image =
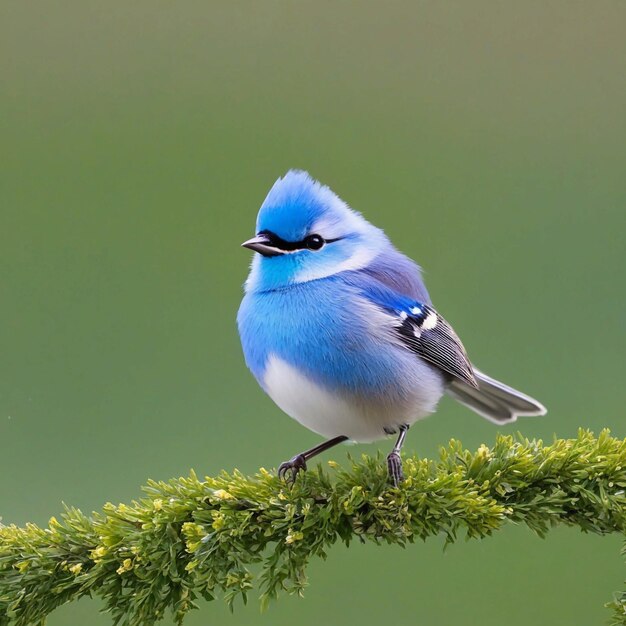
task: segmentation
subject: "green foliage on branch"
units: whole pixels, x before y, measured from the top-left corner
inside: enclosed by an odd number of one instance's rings
[[[584,430],[574,439],[556,440],[551,444],[500,435],[491,449],[483,445],[475,452],[466,451],[456,440],[441,450],[439,461],[411,458],[404,459],[405,482],[398,489],[389,487],[385,463],[379,458],[362,457],[345,470],[330,462],[330,474],[320,468],[299,476],[292,489],[264,470],[249,478],[236,471],[200,481],[195,474],[166,482],[148,482],[143,498],[128,505],[105,505],[102,512],[87,516],[69,507],[59,519],[51,518],[48,528],[0,526],[0,626],[40,623],[57,606],[90,594],[101,597],[116,623],[132,625],[154,624],[169,610],[179,623],[198,601],[223,597],[231,606],[238,597],[245,602],[253,587],[259,588],[263,605],[282,592],[301,593],[306,583],[305,568],[311,557],[325,557],[329,547],[339,540],[347,544],[353,539],[381,544],[404,544],[442,534],[450,544],[460,536],[486,537],[510,521],[525,524],[541,536],[558,523],[578,527],[586,533],[624,532],[626,527],[626,441],[611,437],[606,430],[597,437]],[[626,592],[611,602],[615,624],[626,625]]]

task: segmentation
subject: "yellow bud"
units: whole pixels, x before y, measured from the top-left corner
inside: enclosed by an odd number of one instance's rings
[[[106,554],[107,553],[107,549],[103,546],[99,546],[90,552],[91,559],[97,562],[103,558]]]
[[[304,536],[302,532],[300,531],[295,531],[289,530],[289,531],[285,540],[285,542],[289,545],[294,543],[294,542],[302,540]]]
[[[227,491],[222,489],[219,489],[215,491],[213,495],[218,498],[226,500],[227,499],[232,499],[235,497]]]
[[[128,571],[132,570],[133,565],[131,560],[132,559],[128,558],[123,561],[121,566],[116,570],[117,574],[120,575]]]
[[[490,455],[490,451],[488,447],[484,444],[481,444],[478,449],[476,455],[477,457],[484,458],[488,458]]]

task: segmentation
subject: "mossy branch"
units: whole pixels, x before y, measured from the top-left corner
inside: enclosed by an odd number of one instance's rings
[[[626,531],[626,440],[618,440],[605,431],[598,437],[584,430],[574,439],[556,440],[551,444],[500,435],[491,449],[483,445],[473,454],[454,441],[441,451],[439,461],[411,458],[404,460],[405,482],[397,489],[389,487],[384,462],[365,456],[346,470],[331,462],[331,475],[319,468],[299,477],[292,489],[264,469],[252,478],[237,472],[199,481],[195,474],[166,483],[150,481],[144,489],[144,498],[129,505],[105,505],[102,512],[89,517],[70,507],[44,530],[34,525],[0,527],[0,625],[40,623],[55,607],[87,595],[100,596],[117,623],[142,626],[158,621],[169,608],[179,623],[200,597],[209,600],[221,594],[231,606],[238,596],[245,600],[256,581],[264,605],[281,591],[300,593],[305,585],[305,568],[311,556],[325,557],[327,549],[338,540],[348,543],[354,538],[381,544],[404,544],[440,534],[453,543],[459,535],[483,538],[511,521],[525,524],[540,536],[559,523],[597,534]],[[626,624],[626,592],[610,603],[616,624]]]

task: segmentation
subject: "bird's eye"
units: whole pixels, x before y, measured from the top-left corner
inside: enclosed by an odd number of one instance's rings
[[[316,234],[307,236],[304,240],[305,247],[311,250],[318,250],[323,247],[325,242],[323,238]]]

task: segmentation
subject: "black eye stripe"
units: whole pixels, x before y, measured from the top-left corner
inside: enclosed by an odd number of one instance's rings
[[[320,249],[324,244],[331,243],[339,240],[341,238],[329,239],[325,239],[318,235],[308,235],[305,239],[298,241],[288,241],[280,237],[271,231],[267,230],[263,230],[258,233],[258,235],[265,235],[269,240],[269,245],[284,251],[292,251],[308,249]],[[319,244],[313,241],[313,238],[319,238]]]

